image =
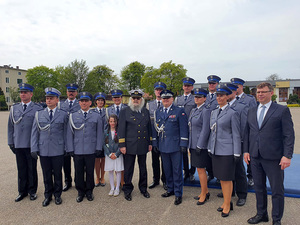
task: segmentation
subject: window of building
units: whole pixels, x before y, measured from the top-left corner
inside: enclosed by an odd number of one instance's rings
[[[17,79],[17,84],[18,84],[22,83],[22,79]]]
[[[9,73],[9,70],[5,70],[5,73]]]
[[[10,102],[10,97],[6,97],[6,102]]]
[[[6,87],[6,93],[9,93],[9,87]]]
[[[6,77],[6,83],[9,83],[9,77]]]
[[[18,75],[21,75],[21,72],[18,72]]]
[[[288,99],[288,88],[279,88],[279,102],[286,102]]]

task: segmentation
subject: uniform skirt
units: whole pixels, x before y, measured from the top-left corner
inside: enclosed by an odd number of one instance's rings
[[[233,155],[225,156],[216,155],[212,155],[212,161],[213,173],[215,177],[222,181],[230,181],[234,180],[235,176],[235,164],[234,157]]]
[[[122,153],[119,157],[114,160],[110,158],[107,156],[105,156],[105,164],[104,171],[123,171],[124,169],[124,162],[123,155]]]
[[[200,168],[206,168],[208,165],[210,159],[209,158],[207,149],[203,149],[200,151],[200,155],[195,149],[190,149],[191,157],[191,164],[193,167]]]

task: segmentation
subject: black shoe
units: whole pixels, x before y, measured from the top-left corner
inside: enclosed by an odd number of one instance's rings
[[[76,199],[77,202],[79,203],[83,201],[84,196],[80,195],[78,195]]]
[[[164,193],[160,196],[165,197],[169,197],[175,194],[174,191],[170,192],[168,192],[168,191]]]
[[[195,181],[195,178],[193,174],[191,174],[190,177],[189,177],[191,182]]]
[[[163,183],[163,187],[165,191],[166,190],[167,192],[168,188],[166,183]]]
[[[66,183],[62,190],[63,191],[65,192],[69,190],[72,186],[72,184],[70,183]]]
[[[199,196],[195,196],[194,198],[195,200],[199,200],[201,198]]]
[[[281,225],[281,221],[273,221],[273,225]]]
[[[23,194],[19,194],[15,199],[15,202],[19,202],[20,201],[25,197],[28,195],[26,194],[27,195]]]
[[[95,183],[95,187],[99,187],[100,186],[100,182],[96,184]]]
[[[259,214],[255,215],[256,216],[252,217],[246,221],[250,224],[257,224],[261,222],[268,222],[269,220],[268,215],[257,215]]]
[[[224,217],[228,217],[230,212],[230,210],[228,213],[224,213],[222,210],[221,216]]]
[[[127,201],[131,201],[132,199],[131,193],[127,193],[126,195],[125,193],[125,198]]]
[[[45,198],[43,202],[42,201],[42,206],[45,207],[49,205],[52,200],[52,198]]]
[[[157,182],[153,181],[149,186],[149,189],[151,189],[159,185],[159,182]]]
[[[32,200],[33,201],[37,199],[37,195],[34,193],[35,194],[30,194],[30,200]]]
[[[196,196],[198,197],[197,205],[201,205],[205,204],[206,201],[209,200],[210,195],[209,191],[206,195],[205,200],[202,202],[198,201],[200,200],[200,197]],[[195,197],[194,196],[194,198],[195,198]]]
[[[188,179],[189,178],[189,174],[185,174],[184,177],[184,181]]]
[[[253,187],[254,186],[254,182],[253,178],[249,178],[251,179],[248,179],[248,186]]]
[[[220,206],[217,210],[218,212],[222,212],[223,210],[222,206],[221,208]],[[233,204],[234,203],[230,202],[230,210],[233,210]]]
[[[182,197],[175,197],[174,205],[178,205],[182,203]]]
[[[94,199],[94,198],[93,194],[89,194],[87,195],[86,196],[88,201],[93,201]]]
[[[62,202],[62,201],[61,197],[55,197],[55,203],[56,205],[60,205]]]
[[[150,195],[148,191],[141,192],[141,194],[146,198],[150,198]]]
[[[239,198],[236,203],[237,206],[244,206],[246,202],[246,199]]]

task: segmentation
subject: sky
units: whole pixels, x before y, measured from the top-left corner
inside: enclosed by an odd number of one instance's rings
[[[233,77],[239,77],[247,81],[256,80],[263,80],[270,75],[275,73],[284,79],[300,79],[300,0],[154,0],[53,0],[49,1],[33,0],[0,0],[0,65],[18,66],[22,69],[27,69],[42,65],[53,68],[59,65],[66,66],[74,60],[85,60],[90,69],[98,65],[106,65],[112,69],[119,75],[123,67],[135,61],[157,68],[163,63],[172,60],[173,63],[182,64],[187,71],[187,76],[193,77],[197,83],[207,82],[206,77],[211,74],[215,74],[221,77],[223,82],[227,82]]]

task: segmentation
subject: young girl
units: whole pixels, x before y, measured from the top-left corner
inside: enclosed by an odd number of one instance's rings
[[[104,146],[105,160],[105,171],[109,171],[109,177],[111,189],[109,193],[109,196],[118,196],[120,192],[121,173],[124,169],[124,165],[123,156],[118,146],[117,128],[118,122],[118,117],[114,114],[113,114],[109,116],[108,123],[108,127],[106,131],[105,129],[105,138],[104,136],[105,142]],[[114,181],[114,172],[116,173],[116,179],[117,177],[116,186],[115,188]]]

